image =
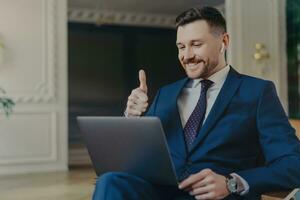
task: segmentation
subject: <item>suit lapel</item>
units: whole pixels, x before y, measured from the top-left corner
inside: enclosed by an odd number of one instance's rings
[[[167,96],[169,103],[169,113],[172,118],[170,126],[168,126],[169,131],[170,135],[167,135],[169,146],[173,147],[172,149],[173,153],[174,153],[180,157],[184,156],[185,157],[187,153],[186,154],[186,149],[183,131],[180,114],[179,113],[178,109],[177,100],[182,90],[186,84],[189,79],[185,78],[170,87],[173,87],[167,91],[171,91],[167,95]]]
[[[235,70],[231,67],[227,77],[213,106],[209,114],[208,115],[206,120],[196,138],[191,149],[190,153],[192,153],[196,148],[205,138],[209,132],[213,127],[217,121],[218,121],[222,114],[234,95],[239,86],[241,81],[240,76]]]
[[[186,84],[189,80],[189,78],[185,78],[179,81],[170,88],[169,92],[171,93],[167,94],[169,100],[170,110],[171,108],[171,113],[176,114],[176,120],[179,120],[180,122],[180,126],[182,130],[182,128],[181,121],[178,109],[177,100],[182,90]]]

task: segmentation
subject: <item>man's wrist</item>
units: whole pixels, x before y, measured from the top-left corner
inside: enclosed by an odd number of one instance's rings
[[[237,194],[242,195],[243,195],[247,194],[249,190],[249,186],[247,182],[242,177],[235,173],[231,173],[230,175],[234,177],[236,179],[237,183]]]
[[[238,192],[238,184],[237,180],[234,176],[230,175],[226,175],[225,178],[226,176],[226,184],[227,190],[228,190],[230,194],[237,194]]]

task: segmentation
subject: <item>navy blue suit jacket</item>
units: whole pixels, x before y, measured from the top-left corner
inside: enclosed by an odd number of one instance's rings
[[[257,195],[265,192],[286,189],[295,188],[300,186],[300,146],[299,141],[295,135],[295,130],[291,127],[277,95],[273,82],[240,74],[231,68],[220,92],[214,104],[193,145],[192,150],[188,152],[185,145],[183,129],[180,118],[177,106],[177,99],[181,91],[189,79],[186,78],[164,87],[159,90],[147,114],[149,116],[155,116],[159,117],[162,123],[166,136],[172,159],[176,169],[177,176],[181,179],[186,178],[186,173],[191,174],[196,173],[206,168],[210,168],[217,173],[222,174],[229,174],[233,172],[237,173],[247,181],[250,187],[249,195]],[[264,160],[262,167],[258,161],[263,155]]]

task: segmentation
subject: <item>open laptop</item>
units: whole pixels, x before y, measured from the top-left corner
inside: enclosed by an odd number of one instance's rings
[[[125,118],[126,117],[77,117],[78,122],[82,133],[95,170],[98,176],[106,172],[124,172],[138,176],[154,184],[167,185],[178,185],[178,183],[168,149],[165,136],[159,119],[155,117]]]

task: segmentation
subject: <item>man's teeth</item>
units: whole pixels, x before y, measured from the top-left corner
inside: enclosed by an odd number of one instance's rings
[[[190,63],[186,65],[187,67],[191,69],[196,68],[198,63]]]

